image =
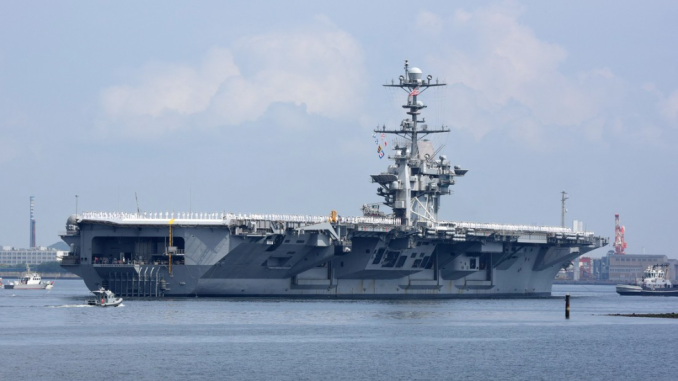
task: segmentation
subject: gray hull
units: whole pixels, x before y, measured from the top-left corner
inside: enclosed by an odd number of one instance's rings
[[[631,285],[617,285],[616,291],[619,295],[632,296],[678,296],[678,288],[674,287],[668,288],[658,288],[654,289]]]
[[[479,233],[477,228],[469,235],[469,229],[456,228],[454,234],[435,232],[418,236],[403,234],[398,227],[381,225],[280,223],[264,220],[221,220],[205,222],[200,226],[186,222],[173,223],[173,237],[179,246],[172,258],[161,243],[168,241],[168,225],[141,224],[137,221],[105,221],[83,219],[78,221],[79,229],[64,233],[62,237],[72,247],[72,253],[63,259],[62,267],[82,277],[90,291],[104,287],[123,297],[152,297],[171,296],[349,298],[467,298],[490,297],[542,297],[550,295],[553,280],[559,269],[576,257],[605,243],[599,238],[591,236],[569,239],[561,234],[487,231]]]

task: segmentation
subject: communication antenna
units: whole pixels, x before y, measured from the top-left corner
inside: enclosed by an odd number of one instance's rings
[[[405,59],[404,72],[398,79],[382,86],[405,91],[406,101],[401,107],[409,117],[401,121],[399,127],[387,129],[385,125],[374,130],[374,138],[379,134],[383,139],[386,134],[395,135],[393,150],[393,155],[387,158],[396,162],[386,172],[371,176],[374,183],[378,183],[377,195],[385,198],[383,204],[392,209],[395,218],[400,219],[402,225],[409,227],[419,223],[430,225],[437,223],[437,216],[440,205],[440,197],[451,193],[450,187],[456,183],[454,177],[463,176],[468,171],[458,166],[452,166],[445,155],[437,155],[440,151],[433,148],[432,143],[426,143],[430,134],[449,133],[449,129],[444,125],[439,129],[430,129],[421,113],[427,107],[421,99],[421,94],[430,88],[445,86],[430,75],[423,77],[421,69],[409,66],[409,61]],[[377,140],[377,152],[380,158],[385,156],[384,149]]]
[[[137,209],[137,214],[140,214],[140,211],[138,201],[137,193],[135,190],[135,197]]]

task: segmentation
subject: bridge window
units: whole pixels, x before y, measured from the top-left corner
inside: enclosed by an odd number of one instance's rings
[[[398,259],[399,253],[398,251],[388,251],[387,253],[386,251],[386,256],[383,265],[382,263],[382,267],[394,267],[395,264],[397,259]]]
[[[407,259],[407,256],[400,256],[398,259],[397,264],[396,262],[396,267],[403,267],[404,264]]]
[[[377,250],[377,253],[374,260],[373,260],[372,264],[375,265],[380,263],[383,257],[384,251],[385,253],[385,248],[381,248]]]
[[[431,256],[424,257],[421,263],[420,267],[425,268],[429,268],[428,265],[430,261]]]
[[[428,259],[428,261],[425,266],[426,269],[431,269],[433,266],[435,262],[435,258],[432,258],[432,256],[428,256],[430,257],[426,257],[425,260]]]

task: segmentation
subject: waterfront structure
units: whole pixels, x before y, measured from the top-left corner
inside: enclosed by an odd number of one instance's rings
[[[667,279],[675,281],[678,268],[678,260],[670,259],[665,255],[645,254],[617,254],[614,252],[610,252],[603,259],[608,271],[607,279],[618,281],[622,283],[632,282],[637,279],[642,278],[648,266],[667,264]]]
[[[51,262],[60,261],[63,256],[67,254],[67,252],[44,247],[36,247],[28,249],[11,247],[12,246],[4,246],[0,248],[0,264],[5,265],[13,266],[26,264],[33,265],[37,265],[46,262]]]
[[[404,90],[406,101],[402,106],[408,116],[397,128],[377,127],[374,132],[376,153],[393,161],[384,172],[370,176],[377,186],[377,194],[391,213],[387,214],[376,205],[364,205],[361,217],[344,217],[333,211],[327,216],[225,213],[151,213],[138,211],[134,213],[85,212],[69,217],[61,237],[71,248],[61,267],[80,276],[90,290],[108,289],[121,296],[259,296],[369,298],[425,298],[549,296],[554,278],[559,269],[584,253],[607,244],[607,240],[592,233],[557,227],[445,221],[437,219],[442,197],[451,193],[450,187],[468,171],[453,165],[426,137],[432,134],[449,133],[448,127],[429,128],[421,114],[426,107],[420,97],[424,91],[445,85],[405,62],[405,74],[383,86]],[[389,142],[387,136],[397,136]]]

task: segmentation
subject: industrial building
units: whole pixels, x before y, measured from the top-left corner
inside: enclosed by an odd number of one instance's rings
[[[63,256],[67,255],[67,251],[59,251],[55,249],[36,245],[36,229],[35,206],[35,197],[30,195],[29,202],[29,228],[30,240],[28,249],[12,247],[13,246],[2,246],[0,249],[0,265],[5,265],[12,266],[28,264],[29,265],[37,265],[46,262],[51,262],[60,261]]]
[[[676,280],[678,271],[678,260],[674,259],[669,259],[666,255],[656,254],[627,254],[625,251],[627,244],[625,240],[625,227],[620,224],[620,214],[615,214],[615,237],[613,245],[614,250],[610,250],[605,257],[594,261],[593,266],[593,272],[596,279],[616,281],[620,283],[630,283],[642,277],[645,270],[652,265],[664,264],[668,265],[668,276],[670,280]]]
[[[0,265],[6,265],[13,266],[26,264],[33,265],[37,265],[46,262],[51,262],[60,261],[63,256],[68,254],[66,251],[60,251],[45,247],[38,247],[27,249],[22,249],[4,245],[0,251]]]
[[[624,283],[633,282],[635,279],[642,278],[644,271],[650,266],[657,264],[668,264],[668,278],[675,281],[678,268],[678,260],[674,259],[669,259],[666,255],[648,254],[625,254],[621,255],[613,252],[609,252],[606,256],[601,259],[600,267],[602,279],[615,280]]]
[[[665,255],[641,254],[616,254],[614,250],[610,250],[605,257],[599,258],[581,257],[574,261],[567,269],[563,269],[557,274],[556,279],[563,280],[586,281],[605,281],[605,283],[632,283],[637,279],[642,278],[644,272],[648,267],[658,264],[663,264],[668,265],[668,275],[669,279],[675,282],[678,278],[678,260],[674,259],[670,259]]]

